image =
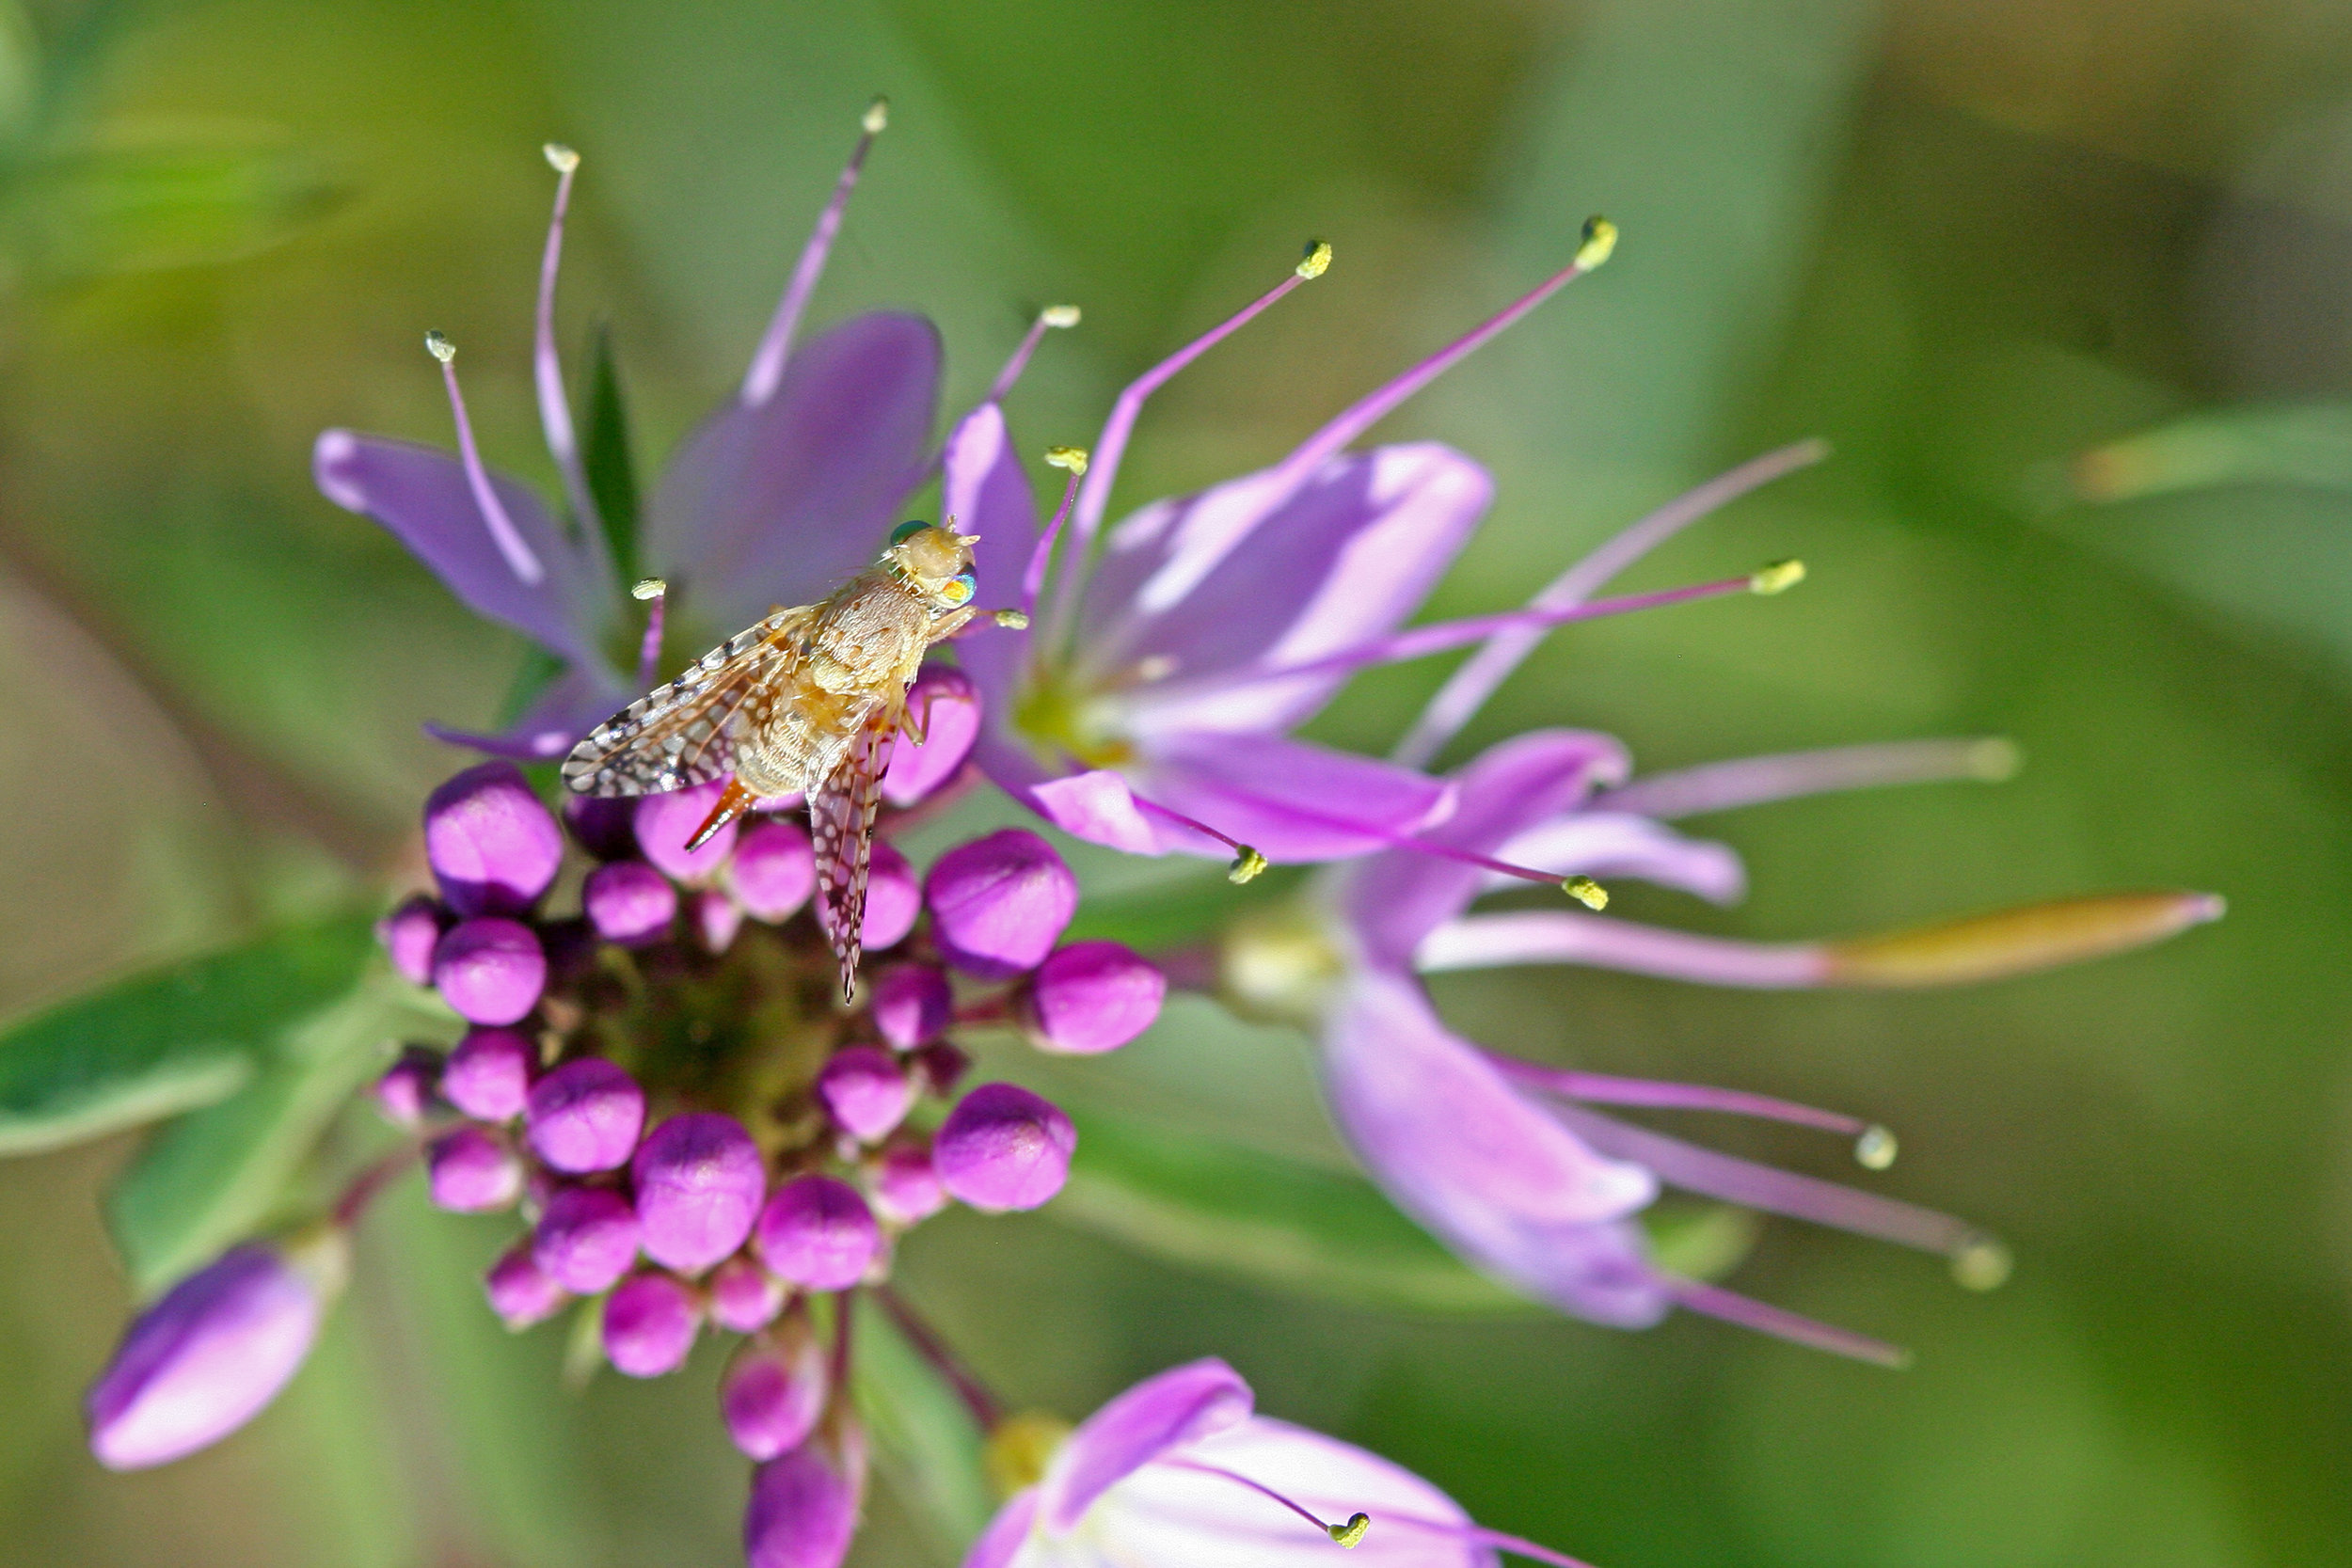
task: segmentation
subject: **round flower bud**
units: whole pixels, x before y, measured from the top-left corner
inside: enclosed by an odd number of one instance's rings
[[[523,1192],[525,1175],[519,1159],[498,1137],[475,1126],[461,1126],[433,1140],[425,1149],[430,1198],[437,1208],[459,1212],[481,1212],[502,1209],[514,1203]]]
[[[948,850],[932,866],[925,884],[925,896],[932,912],[934,935],[942,953],[952,965],[983,979],[1004,979],[1036,966],[1049,953],[1075,912],[1079,896],[1075,879],[1049,843],[1027,830],[1007,829]]]
[[[448,922],[448,912],[437,901],[421,893],[407,899],[376,924],[375,933],[396,972],[413,983],[422,985],[431,983],[434,951]]]
[[[873,983],[869,1006],[876,1027],[890,1045],[903,1052],[942,1036],[953,1020],[953,996],[946,973],[930,965],[906,963],[885,970]]]
[[[637,1274],[615,1288],[604,1305],[602,1335],[606,1356],[619,1372],[640,1378],[659,1376],[675,1370],[685,1361],[699,1325],[699,1312],[690,1289],[666,1273]]]
[[[972,749],[981,724],[980,700],[969,677],[958,668],[934,663],[924,666],[907,694],[907,706],[926,734],[920,746],[903,736],[894,748],[882,785],[883,797],[896,806],[908,807],[922,800],[958,774]]]
[[[724,953],[732,943],[741,926],[745,911],[729,895],[707,888],[691,894],[689,904],[689,920],[706,950],[715,955]]]
[[[824,1407],[830,1381],[824,1354],[803,1317],[793,1317],[778,1326],[776,1332],[745,1340],[730,1360],[720,1386],[721,1411],[730,1436],[740,1451],[755,1461],[771,1460],[800,1446],[812,1433]]]
[[[885,1049],[870,1045],[844,1047],[828,1059],[816,1080],[816,1093],[838,1127],[862,1142],[876,1142],[896,1129],[913,1104],[915,1089],[895,1057]]]
[[[532,1254],[538,1264],[558,1285],[577,1295],[594,1295],[609,1288],[629,1270],[637,1256],[640,1228],[634,1211],[618,1194],[604,1188],[564,1186],[549,1196],[532,1237]]]
[[[884,1218],[902,1227],[914,1225],[937,1212],[946,1203],[946,1194],[934,1168],[930,1149],[926,1143],[901,1141],[886,1147],[869,1167],[868,1180],[872,1202]]]
[[[716,1113],[693,1113],[669,1117],[651,1132],[636,1150],[631,1165],[644,1253],[657,1263],[688,1274],[697,1274],[737,1251],[749,1236],[766,1187],[764,1165],[756,1146],[736,1118]]]
[[[628,947],[644,946],[667,935],[679,907],[675,887],[657,870],[641,861],[622,860],[601,865],[588,875],[581,889],[582,909],[597,934],[607,941]]]
[[[548,967],[546,956],[531,927],[502,917],[466,919],[444,935],[436,948],[433,981],[450,1006],[469,1022],[502,1025],[517,1022],[536,1005],[544,988]]]
[[[879,1250],[880,1233],[870,1212],[856,1190],[835,1178],[813,1174],[802,1176],[777,1189],[760,1214],[755,1230],[755,1246],[769,1269],[786,1280],[815,1291],[838,1291],[858,1283]]]
[[[562,836],[555,821],[514,764],[501,760],[484,763],[448,780],[428,797],[424,816],[425,853],[447,900],[461,915],[516,914],[528,910],[553,881],[563,855]]]
[[[974,1089],[958,1103],[935,1135],[932,1164],[948,1195],[975,1208],[991,1212],[1036,1209],[1055,1196],[1064,1184],[1076,1140],[1074,1129],[1060,1109],[1030,1091],[1008,1083],[988,1083]]]
[[[518,1331],[542,1322],[558,1312],[570,1297],[538,1262],[528,1241],[505,1252],[485,1275],[485,1290],[491,1307],[508,1328]]]
[[[589,854],[603,862],[633,856],[637,848],[634,829],[636,800],[630,798],[580,796],[567,792],[562,809],[563,821],[576,842]]]
[[[813,1439],[756,1467],[744,1520],[745,1568],[841,1568],[856,1530],[866,1466],[861,1439],[853,1429],[848,1437],[846,1453],[821,1438]]]
[[[903,855],[891,845],[878,840],[872,846],[862,941],[867,951],[884,950],[898,943],[912,931],[921,911],[923,900],[920,885],[913,868]]]
[[[730,882],[744,911],[756,919],[775,924],[788,918],[810,899],[816,885],[815,859],[807,833],[799,825],[764,816],[743,828],[729,870]]]
[[[372,1091],[383,1117],[394,1126],[413,1129],[421,1124],[433,1101],[441,1070],[439,1054],[421,1046],[405,1046],[399,1058],[377,1081]]]
[[[630,1157],[643,1126],[645,1106],[643,1092],[628,1073],[604,1058],[585,1057],[562,1065],[541,1078],[531,1089],[526,1107],[526,1131],[532,1148],[548,1165],[560,1171],[578,1174],[617,1168]]]
[[[442,1075],[441,1093],[464,1115],[487,1122],[507,1122],[523,1112],[538,1052],[529,1037],[512,1029],[480,1025],[469,1031],[452,1052]]]
[[[300,1366],[313,1339],[326,1300],[340,1275],[341,1233],[322,1233],[314,1258],[299,1260],[261,1243],[241,1245],[181,1282],[135,1319],[85,1400],[93,1455],[111,1470],[133,1470],[167,1463],[208,1446],[242,1427],[270,1402]]]
[[[1040,1050],[1065,1054],[1091,1054],[1111,1051],[1136,1037],[1156,1021],[1168,986],[1163,973],[1120,943],[1108,941],[1088,941],[1064,946],[1052,953],[1030,979],[1019,1001],[1020,1016],[1029,1038]]]
[[[774,1321],[783,1308],[788,1293],[787,1287],[749,1256],[738,1255],[714,1269],[707,1283],[709,1316],[720,1327],[742,1334],[752,1334]]]
[[[723,864],[736,843],[739,823],[728,823],[699,849],[689,851],[685,845],[707,816],[724,789],[723,780],[689,788],[647,796],[639,800],[634,818],[635,836],[644,858],[662,873],[681,882],[700,882]]]

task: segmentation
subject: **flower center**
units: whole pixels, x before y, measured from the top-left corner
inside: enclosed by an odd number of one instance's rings
[[[1056,766],[1072,757],[1090,768],[1118,768],[1135,760],[1134,745],[1113,726],[1111,706],[1097,690],[1075,681],[1067,668],[1033,666],[1015,701],[1013,724],[1044,762]]]

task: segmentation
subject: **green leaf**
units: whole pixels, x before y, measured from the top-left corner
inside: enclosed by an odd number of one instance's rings
[[[277,1033],[349,989],[371,947],[368,923],[352,920],[286,930],[238,948],[148,974],[37,1013],[0,1032],[0,1154],[25,1153],[77,1142],[221,1101],[246,1085]]]
[[[2352,404],[2312,403],[2221,409],[2186,417],[2090,451],[2076,460],[2071,476],[2075,496],[2090,502],[2110,502],[2230,484],[2276,483],[2338,491],[2352,490]]]
[[[590,373],[580,440],[580,455],[584,478],[601,519],[616,572],[624,585],[636,580],[641,571],[637,548],[639,495],[628,427],[628,417],[609,326],[599,326],[593,342]]]
[[[1153,880],[1142,886],[1089,894],[1068,929],[1067,941],[1111,939],[1146,951],[1208,939],[1243,912],[1288,894],[1304,879],[1301,867],[1273,867],[1246,885],[1234,885],[1221,871]]]
[[[994,1501],[982,1464],[984,1435],[975,1418],[940,1372],[918,1354],[883,1312],[861,1299],[855,1327],[853,1398],[872,1441],[878,1466],[946,1562],[958,1561],[993,1515]]]
[[[1208,1137],[1091,1111],[1073,1117],[1080,1135],[1068,1185],[1046,1212],[1170,1261],[1285,1292],[1379,1308],[1487,1314],[1534,1311],[1531,1303],[1465,1266],[1398,1211],[1365,1180]]]
[[[161,1128],[106,1196],[106,1221],[135,1287],[150,1295],[262,1225],[337,1111],[384,1060],[403,1032],[440,1032],[446,1024],[412,986],[380,971],[310,1016],[291,1022],[261,1057],[252,1080],[232,1096]]]

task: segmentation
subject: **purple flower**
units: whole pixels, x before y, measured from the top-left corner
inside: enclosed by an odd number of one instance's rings
[[[564,1289],[576,1294],[594,1295],[611,1287],[628,1272],[638,1253],[642,1227],[628,1201],[609,1189],[565,1185],[549,1196],[533,1234],[533,1255],[540,1267]]]
[[[934,863],[924,883],[924,896],[932,913],[934,938],[948,963],[981,979],[1005,979],[1036,966],[1046,957],[1074,914],[1080,895],[1076,880],[1056,850],[1041,836],[1022,829],[1006,829],[947,850]]]
[[[530,1038],[509,1028],[478,1026],[470,1030],[453,1050],[440,1078],[441,1094],[461,1113],[483,1122],[506,1122],[522,1114],[538,1053]]]
[[[723,1376],[720,1393],[723,1418],[737,1448],[754,1461],[768,1461],[801,1446],[815,1429],[831,1388],[825,1355],[803,1316],[796,1315],[780,1323],[773,1333],[747,1339],[735,1354]]]
[[[793,341],[879,121],[871,120],[818,226],[737,394],[689,437],[651,493],[638,536],[639,568],[668,581],[667,613],[688,638],[707,644],[757,620],[772,602],[815,603],[862,566],[925,474],[942,366],[937,332],[921,317],[886,311],[859,316],[799,344]],[[454,414],[458,453],[331,428],[317,438],[315,480],[329,500],[382,523],[475,611],[520,630],[564,660],[565,669],[510,730],[494,737],[444,733],[444,737],[516,758],[553,758],[653,679],[642,669],[634,685],[615,657],[634,635],[630,604],[587,480],[556,346],[553,294],[577,155],[549,148],[560,180],[540,276],[533,362],[542,424],[574,528],[566,529],[529,485],[488,470],[476,449],[446,339],[432,338]]]
[[[505,1025],[519,1022],[538,1002],[548,973],[545,952],[532,928],[509,918],[485,917],[463,921],[444,935],[435,950],[432,980],[446,1001],[462,1017],[476,1024]]]
[[[1049,1101],[1015,1085],[993,1083],[979,1085],[961,1100],[935,1136],[931,1164],[947,1194],[988,1212],[1034,1209],[1051,1199],[1065,1183],[1077,1135],[1067,1117]]]
[[[606,1355],[615,1369],[627,1375],[643,1378],[665,1375],[682,1365],[691,1349],[699,1325],[700,1312],[691,1290],[668,1274],[652,1272],[637,1274],[615,1288],[606,1301],[602,1321],[602,1336]]]
[[[1254,1414],[1250,1387],[1223,1361],[1207,1359],[1171,1369],[1118,1395],[1069,1434],[1036,1482],[1013,1494],[963,1560],[963,1568],[1178,1568],[1245,1562],[1259,1568],[1308,1568],[1330,1562],[1335,1543],[1356,1548],[1349,1561],[1395,1568],[1493,1568],[1498,1548],[1565,1568],[1581,1566],[1544,1546],[1479,1527],[1454,1500],[1428,1481],[1363,1449],[1301,1427]]]
[[[881,1236],[870,1211],[855,1189],[835,1178],[814,1174],[799,1177],[777,1189],[758,1217],[755,1238],[759,1256],[771,1271],[786,1280],[814,1291],[839,1291],[860,1282],[880,1249]]]
[[[698,1274],[737,1251],[749,1236],[765,1191],[765,1170],[757,1148],[739,1121],[725,1115],[702,1111],[670,1117],[653,1130],[637,1148],[631,1165],[644,1253],[654,1261],[687,1274]]]
[[[852,1421],[845,1421],[837,1435],[821,1433],[792,1450],[760,1465],[755,1472],[743,1528],[747,1568],[838,1568],[853,1538],[861,1508],[866,1464],[864,1439]]]
[[[493,1310],[510,1329],[520,1331],[553,1316],[569,1298],[567,1292],[539,1263],[529,1242],[512,1247],[494,1263],[485,1277],[485,1294]]]
[[[599,937],[622,946],[639,948],[666,937],[678,909],[676,887],[658,870],[643,862],[623,860],[597,866],[586,879],[581,889],[582,909]]]
[[[519,914],[528,910],[552,882],[561,862],[563,844],[556,821],[512,763],[494,759],[459,773],[437,787],[428,799],[423,817],[426,855],[448,903],[462,915]]]
[[[340,1233],[322,1230],[315,1240],[291,1252],[262,1244],[242,1244],[182,1281],[135,1321],[85,1400],[92,1451],[101,1463],[117,1471],[163,1465],[208,1446],[242,1427],[271,1402],[300,1367],[315,1335],[325,1306],[341,1286],[342,1243]]]
[[[584,1057],[560,1066],[537,1082],[529,1093],[526,1116],[527,1135],[533,1150],[554,1169],[571,1174],[614,1169],[628,1161],[636,1146],[644,1116],[644,1095],[626,1070],[600,1057]]]
[[[1138,1036],[1157,1019],[1168,985],[1163,972],[1119,942],[1093,940],[1057,948],[1040,967],[1020,995],[1021,1018],[1031,1042],[1041,1050],[1059,1054],[1094,1054],[1116,1049]]]
[[[425,1149],[431,1200],[439,1208],[457,1212],[482,1212],[504,1209],[522,1195],[526,1173],[513,1151],[498,1136],[473,1126],[460,1126],[434,1140]]]

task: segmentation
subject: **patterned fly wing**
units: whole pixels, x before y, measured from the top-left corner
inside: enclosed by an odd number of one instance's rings
[[[808,809],[822,909],[830,914],[828,936],[837,957],[844,1002],[853,1000],[860,958],[870,862],[871,832],[881,801],[881,788],[905,707],[903,692],[895,690],[879,699],[860,727],[844,756],[808,799]]]
[[[812,606],[780,610],[707,653],[674,681],[656,689],[601,724],[577,744],[560,768],[564,783],[572,792],[597,797],[636,796],[665,792],[702,784],[732,769],[735,726],[740,717],[758,721],[760,705],[778,699],[800,658],[804,633],[817,613]]]

